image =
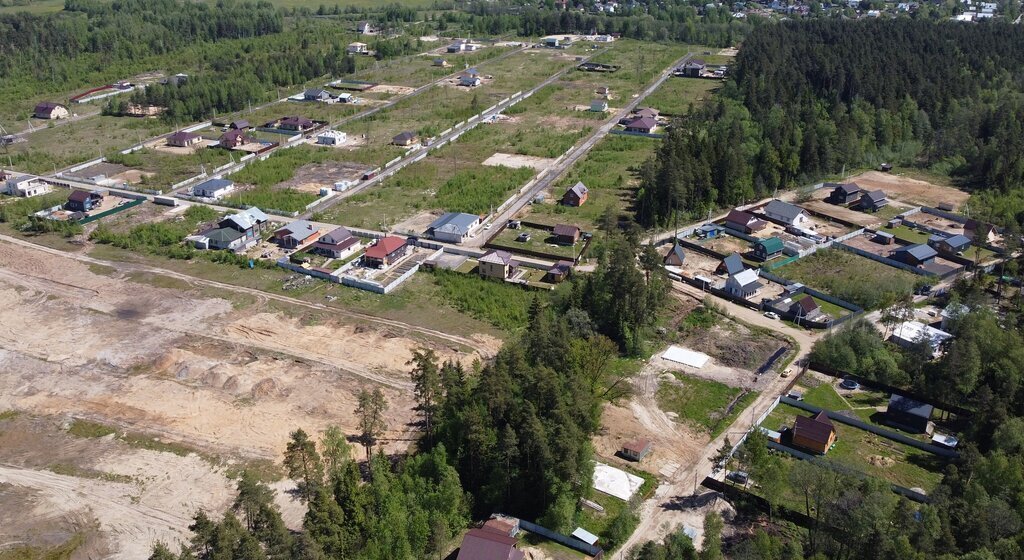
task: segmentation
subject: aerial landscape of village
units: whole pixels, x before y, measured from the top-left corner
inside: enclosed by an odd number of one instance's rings
[[[690,0],[0,0],[0,560],[136,559],[759,560],[1024,560],[1024,31],[1019,0],[702,2]]]

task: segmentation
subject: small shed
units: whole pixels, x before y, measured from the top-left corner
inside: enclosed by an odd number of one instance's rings
[[[592,546],[596,544],[599,540],[598,536],[580,527],[578,527],[572,532],[571,536],[587,544]]]
[[[792,443],[796,446],[820,454],[825,454],[836,441],[836,431],[833,424],[823,410],[811,417],[797,416],[792,432]]]
[[[918,401],[902,395],[892,394],[886,412],[886,418],[888,422],[899,427],[915,433],[929,433],[929,422],[934,409],[932,405]]]
[[[626,442],[625,442],[620,450],[621,455],[625,458],[632,461],[642,461],[652,450],[652,443],[646,439],[638,439]]]
[[[596,99],[591,101],[590,107],[590,111],[595,112],[606,112],[608,109],[608,104],[607,100],[603,99]]]
[[[881,231],[876,231],[872,241],[884,245],[889,245],[893,244],[895,240],[895,236],[893,234]]]
[[[558,224],[552,230],[555,243],[561,245],[574,245],[579,239],[582,231],[577,227],[572,225]]]
[[[664,258],[663,261],[666,266],[671,266],[682,267],[685,261],[685,253],[682,247],[675,243]]]

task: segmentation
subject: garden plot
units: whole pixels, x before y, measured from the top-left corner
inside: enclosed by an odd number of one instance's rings
[[[644,101],[644,106],[656,109],[664,116],[681,116],[686,114],[691,106],[695,107],[710,99],[718,89],[722,86],[722,82],[716,80],[681,78],[670,78],[656,91]]]
[[[927,282],[924,277],[839,249],[826,249],[782,266],[773,272],[779,276],[820,290],[840,299],[853,303],[865,309],[873,309],[884,303],[888,298],[910,294],[918,283]],[[852,246],[887,255],[893,246],[885,246],[872,242],[868,236],[857,236],[845,243]]]
[[[709,278],[714,278],[716,273],[717,268],[721,262],[720,260],[702,253],[684,248],[686,257],[682,267],[682,273],[689,277],[703,276]]]
[[[147,202],[122,212],[115,213],[87,226],[86,233],[93,227],[100,227],[111,230],[117,233],[126,233],[134,227],[143,224],[158,222],[180,214],[188,207],[184,205],[172,208]]]

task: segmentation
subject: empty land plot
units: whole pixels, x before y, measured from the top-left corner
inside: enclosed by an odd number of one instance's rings
[[[509,154],[497,152],[483,161],[483,165],[488,166],[504,166],[510,168],[529,168],[540,171],[550,166],[554,160],[550,158],[546,158],[516,154]]]
[[[146,148],[130,154],[118,154],[108,157],[108,161],[135,171],[141,175],[135,180],[127,181],[130,187],[168,191],[172,185],[200,174],[204,169],[208,171],[226,164],[232,160],[231,152],[220,148],[200,148],[189,154],[172,154],[156,149]],[[86,176],[92,168],[76,172],[76,176]],[[236,161],[242,154],[236,154]]]
[[[298,185],[295,181],[296,171],[306,165],[345,161],[348,152],[329,148],[318,148],[308,145],[304,145],[276,152],[266,160],[252,163],[240,171],[232,175],[231,179],[240,185],[242,190],[230,196],[227,200],[241,204],[254,205],[262,208],[286,211],[300,211],[318,198],[317,194],[294,188],[288,185]],[[305,182],[311,177],[304,173],[300,178],[300,182]]]
[[[624,39],[615,42],[608,51],[596,55],[590,62],[617,65],[621,67],[618,71],[610,73],[589,72],[577,70],[571,71],[565,80],[590,84],[594,87],[607,86],[619,95],[620,99],[627,99],[641,91],[665,69],[691,49],[683,45],[667,43],[647,42],[628,39]]]
[[[790,263],[774,271],[777,275],[821,290],[833,296],[855,304],[866,309],[873,309],[885,303],[888,299],[911,293],[916,284],[923,281],[923,277],[838,249],[825,249]]]
[[[127,148],[150,136],[169,131],[172,127],[156,119],[135,119],[127,117],[96,116],[37,131],[28,136],[28,141],[12,145],[10,156],[14,167],[36,174],[53,173],[54,166],[58,169],[107,154],[111,151]]]
[[[500,248],[514,253],[525,251],[550,255],[553,258],[571,260],[576,258],[583,246],[583,241],[577,242],[575,246],[554,244],[554,236],[551,230],[522,226],[516,229],[505,228],[488,243],[488,247]],[[525,233],[529,238],[522,237]]]
[[[596,226],[610,207],[619,222],[631,222],[636,188],[639,183],[639,166],[647,159],[653,156],[660,143],[654,139],[628,136],[610,135],[600,141],[584,158],[573,165],[561,180],[557,181],[550,192],[545,203],[530,206],[529,213],[545,217],[547,221],[556,220],[590,229]],[[589,188],[589,197],[586,203],[579,207],[567,207],[557,204],[567,189],[581,181]]]
[[[877,227],[885,222],[889,213],[894,211],[894,215],[910,208],[892,203],[882,210],[891,209],[889,212],[867,213],[850,208],[825,202],[824,198],[828,197],[831,191],[823,188],[813,192],[813,199],[799,204],[807,209],[866,227]]]
[[[870,190],[880,189],[884,191],[888,198],[911,204],[935,207],[942,203],[951,204],[954,208],[958,208],[970,198],[968,193],[949,186],[944,186],[908,177],[875,171],[870,171],[851,178],[849,182],[853,182],[864,188]]]
[[[644,100],[643,105],[659,110],[664,116],[681,116],[686,114],[691,107],[696,107],[711,98],[715,91],[722,85],[722,81],[714,80],[674,77],[667,80],[654,93]]]
[[[657,393],[658,406],[664,411],[673,414],[675,419],[686,423],[696,429],[715,437],[739,415],[756,397],[758,393],[731,386],[718,382],[674,372],[668,376],[662,375]]]

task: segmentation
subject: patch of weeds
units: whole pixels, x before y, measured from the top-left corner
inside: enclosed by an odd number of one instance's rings
[[[116,433],[115,429],[109,426],[99,423],[86,420],[76,419],[71,425],[68,430],[69,434],[77,437],[90,438],[96,438],[103,437]]]
[[[116,268],[106,265],[98,264],[94,263],[90,263],[88,266],[89,270],[94,274],[106,276],[112,276],[116,272]]]
[[[85,542],[86,538],[83,533],[79,532],[71,536],[67,541],[60,545],[53,547],[47,548],[19,545],[0,552],[0,560],[69,560],[77,549]]]
[[[21,413],[16,410],[11,409],[9,410],[0,411],[0,421],[6,420],[10,420],[15,418]]]
[[[265,459],[253,459],[230,465],[225,472],[226,477],[233,480],[240,478],[243,472],[247,471],[254,475],[260,482],[271,483],[281,480],[286,476],[283,467],[273,461]]]
[[[103,472],[90,469],[86,469],[64,463],[55,463],[46,467],[46,470],[57,474],[79,478],[97,479],[108,482],[125,483],[131,483],[135,482],[134,477],[127,475]]]

